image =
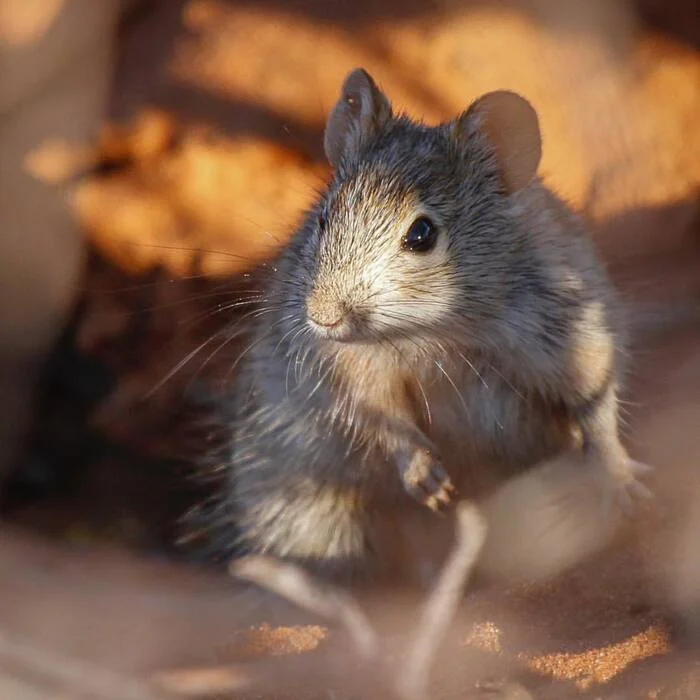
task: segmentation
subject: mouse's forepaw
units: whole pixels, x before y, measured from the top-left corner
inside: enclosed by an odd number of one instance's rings
[[[441,464],[429,450],[417,449],[399,467],[405,490],[416,500],[434,511],[439,512],[449,505],[455,492],[455,489],[449,476]]]

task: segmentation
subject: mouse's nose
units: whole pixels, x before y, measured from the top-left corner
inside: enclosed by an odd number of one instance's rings
[[[307,314],[309,319],[316,325],[326,328],[332,328],[340,324],[347,312],[347,307],[342,302],[335,300],[322,298],[319,296],[312,294],[307,301]]]

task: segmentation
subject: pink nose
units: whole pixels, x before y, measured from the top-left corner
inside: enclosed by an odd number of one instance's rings
[[[314,323],[322,327],[331,328],[338,325],[343,319],[347,311],[345,306],[340,302],[332,300],[320,299],[313,294],[307,301],[307,310],[308,318]]]

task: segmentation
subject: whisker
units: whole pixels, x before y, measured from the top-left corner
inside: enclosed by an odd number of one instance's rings
[[[276,307],[264,307],[259,309],[255,307],[253,310],[249,311],[244,314],[231,326],[227,328],[228,332],[231,333],[236,330],[249,319],[252,317],[257,318],[256,312],[260,311],[264,311],[267,313],[273,313],[276,311]],[[241,334],[245,332],[244,330],[241,330]]]
[[[312,390],[307,396],[308,400],[309,399],[314,396],[317,391],[326,379],[331,372],[333,368],[333,364],[329,362],[329,367],[320,378]],[[323,365],[322,362],[318,370],[320,371]]]
[[[471,360],[469,360],[461,351],[457,350],[456,351],[457,354],[473,372],[481,382],[486,389],[489,390],[489,385],[483,376],[476,367]],[[490,365],[489,365],[492,370],[497,371]]]
[[[201,373],[210,361],[228,344],[238,337],[236,333],[231,333],[229,328],[229,333],[223,343],[219,345],[206,357],[188,383],[185,390],[186,393],[192,384]],[[251,314],[251,318],[257,318],[272,311],[268,309],[263,309]],[[224,385],[228,376],[228,372],[224,383]]]
[[[145,396],[146,399],[150,398],[157,391],[168,381],[181,369],[223,332],[224,331],[219,331],[211,336],[192,351],[185,356],[181,361],[176,364],[174,368],[167,373],[164,378],[159,381]]]
[[[205,253],[211,255],[219,255],[229,259],[249,263],[254,263],[263,267],[269,267],[273,264],[270,259],[259,260],[255,257],[248,256],[248,257],[225,250],[174,245],[137,242],[134,244],[144,248],[149,248],[182,252],[199,253]],[[111,238],[116,241],[119,240],[114,237]]]
[[[223,380],[222,385],[225,385],[228,381],[231,375],[240,363],[244,356],[254,348],[267,339],[269,332],[274,328],[276,324],[274,324],[263,332],[261,336],[249,344],[239,355],[235,362],[231,366],[227,372]]]
[[[447,380],[454,390],[463,408],[465,415],[467,416],[469,415],[469,411],[461,393],[447,371],[441,365],[440,361],[435,360],[433,364],[437,367]]]
[[[432,425],[432,411],[431,411],[427,395],[421,382],[416,373],[414,371],[414,378],[422,397],[426,412],[426,418],[428,425]],[[410,368],[411,365],[405,357],[401,350],[393,343],[389,339],[380,337],[380,341],[388,342],[391,346],[399,355]],[[405,335],[406,339],[414,344],[421,350],[422,350],[409,335]]]
[[[107,288],[83,287],[82,285],[78,287],[78,291],[88,291],[92,294],[97,295],[108,295],[142,291],[149,288],[167,284],[171,285],[178,284],[183,284],[200,280],[211,280],[212,276],[206,273],[197,273],[199,274],[185,275],[166,279],[160,278],[156,280],[142,282],[109,289]],[[222,283],[227,285],[232,284],[231,279],[224,283]]]
[[[234,309],[249,306],[257,306],[262,302],[266,302],[270,300],[261,297],[252,299],[235,301],[236,302],[224,303],[219,304],[214,308],[201,311],[179,320],[178,323],[181,327],[191,326],[195,322],[209,318],[217,314]]]
[[[303,348],[307,353],[310,349],[309,346],[305,346],[300,340],[306,335],[310,334],[310,329],[304,324],[300,324],[293,337],[290,339],[289,346],[294,349],[293,353],[289,355],[285,375],[285,391],[287,396],[289,396],[289,384],[290,370],[294,367],[295,380],[296,385],[295,390],[300,385],[300,380],[297,375],[299,359],[300,354]]]
[[[310,344],[306,346],[304,354],[300,357],[301,347],[297,350],[296,357],[294,364],[295,375],[295,380],[297,384],[301,383],[304,373],[304,365],[312,349]],[[293,342],[297,339],[297,335],[295,337]],[[299,334],[301,336],[303,332]]]
[[[297,330],[298,326],[294,326],[283,335],[275,346],[272,354],[275,356],[279,349],[288,336],[292,333]],[[289,321],[293,319],[295,315],[294,313],[290,313],[281,318],[280,321],[283,323]]]

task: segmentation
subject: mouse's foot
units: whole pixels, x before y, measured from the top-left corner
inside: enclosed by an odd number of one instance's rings
[[[429,450],[423,449],[417,449],[405,458],[399,460],[399,469],[405,489],[412,497],[432,510],[438,512],[448,506],[452,499],[455,489],[445,469]]]
[[[654,471],[652,467],[644,463],[632,459],[625,453],[614,459],[604,459],[604,467],[608,480],[612,482],[605,492],[606,506],[611,508],[616,506],[628,515],[632,514],[639,500],[650,501],[653,497],[653,491],[642,481]]]

